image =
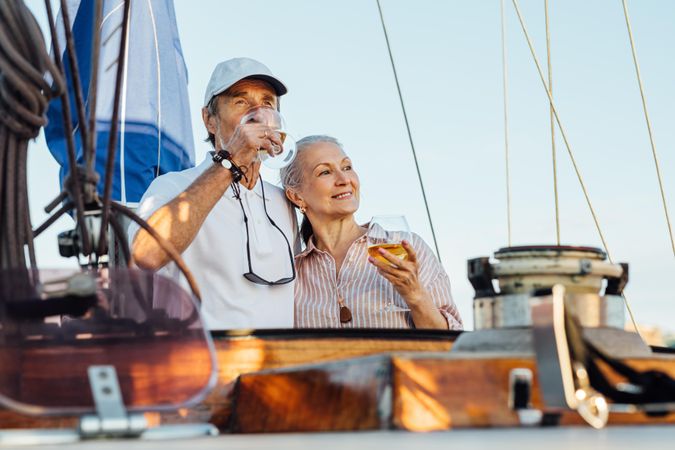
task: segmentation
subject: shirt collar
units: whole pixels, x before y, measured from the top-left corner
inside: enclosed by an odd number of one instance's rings
[[[307,242],[305,250],[295,256],[295,260],[303,258],[307,256],[314,251],[322,252],[315,245],[313,236],[311,236],[308,242]]]
[[[327,253],[317,248],[314,242],[314,236],[311,236],[308,242],[307,242],[305,250],[295,256],[296,259],[304,258],[313,252]],[[364,233],[362,236],[355,240],[353,244],[363,242],[361,241],[366,241],[367,237],[367,233]]]

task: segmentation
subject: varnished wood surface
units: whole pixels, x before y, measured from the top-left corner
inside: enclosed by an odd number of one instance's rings
[[[277,332],[248,335],[216,335],[215,343],[219,367],[217,387],[198,407],[182,410],[175,414],[149,415],[152,423],[210,421],[223,430],[247,433],[274,432],[397,429],[416,431],[429,431],[481,427],[510,427],[519,425],[518,416],[508,408],[508,383],[510,371],[515,368],[527,368],[533,371],[532,408],[543,408],[536,375],[536,365],[533,357],[465,354],[450,354],[454,335],[428,335],[420,340],[406,333],[380,336],[376,334],[300,333]],[[0,410],[1,427],[29,427],[74,426],[74,418],[34,419]],[[654,353],[653,357],[625,361],[638,370],[658,369],[675,377],[675,355]],[[675,423],[675,415],[652,419],[642,414],[612,414],[610,424]],[[583,424],[577,413],[564,413],[559,420],[562,425]],[[152,389],[154,376],[145,372],[145,381],[139,384],[140,391]],[[177,373],[188,373],[197,367],[183,359]],[[45,384],[47,379],[41,375],[30,382]]]
[[[348,419],[379,407],[377,420],[370,416],[362,421],[359,429],[386,429],[391,427],[411,431],[435,431],[462,428],[489,427],[511,427],[521,425],[518,416],[508,405],[510,371],[518,367],[533,370],[532,408],[544,409],[534,358],[525,356],[520,357],[457,355],[444,353],[431,355],[415,354],[401,354],[381,355],[377,359],[379,366],[374,366],[371,358],[366,358],[280,371],[269,371],[245,376],[237,387],[235,411],[233,421],[239,432],[264,432],[325,431],[345,429],[351,426]],[[649,417],[641,413],[610,415],[610,425],[675,423],[675,414],[659,417]],[[628,364],[639,370],[657,369],[675,377],[675,359],[656,354],[654,358],[627,360]],[[560,425],[583,425],[583,420],[574,412],[565,412],[558,417]],[[340,410],[338,415],[327,405],[331,402],[340,402],[349,397],[352,402],[345,402],[349,411]],[[289,412],[300,409],[314,412],[299,423]],[[390,374],[389,388],[381,389],[381,376],[386,373]],[[353,395],[365,386],[370,386],[370,396]],[[302,400],[286,393],[303,392]],[[283,403],[268,400],[283,397]],[[341,380],[337,389],[333,380]],[[313,381],[308,383],[310,373]],[[615,376],[609,379],[619,381]]]
[[[234,383],[239,375],[267,369],[293,366],[324,361],[332,361],[395,351],[449,352],[458,332],[393,330],[269,330],[249,332],[213,332],[218,366],[218,380],[216,386],[203,402],[196,406],[182,409],[175,413],[151,413],[147,415],[151,423],[184,423],[198,421],[204,422],[209,421],[224,429],[229,426]],[[157,382],[171,375],[188,375],[199,371],[203,364],[195,360],[188,349],[179,353],[185,359],[175,360],[175,365],[156,375],[142,370],[153,355],[163,355],[168,349],[160,349],[152,352],[130,347],[120,348],[123,358],[118,373],[126,372],[129,368],[123,364],[137,364],[135,373],[139,390],[133,392],[137,400],[148,400],[148,396]],[[36,427],[72,427],[76,422],[75,417],[35,418],[0,409],[0,426],[7,428]],[[37,396],[50,396],[54,386],[54,371],[47,368],[34,367],[38,360],[25,357],[20,364],[28,364],[21,369],[22,373],[30,373],[27,380]],[[50,364],[65,362],[59,355],[74,358],[69,348],[51,349]],[[62,369],[72,374],[81,374],[87,367],[65,365]],[[88,383],[81,382],[72,386],[89,395]],[[124,384],[126,379],[122,376],[119,381]]]
[[[389,386],[389,358],[376,356],[328,363],[315,369],[299,370],[273,370],[263,374],[243,374],[237,384],[231,432],[264,432],[269,430],[290,431],[353,431],[386,428],[388,424],[388,417],[381,417],[381,403]],[[249,406],[256,405],[256,409]],[[265,413],[261,415],[261,408]]]
[[[423,332],[415,333],[408,330],[356,330],[351,332],[324,330],[301,330],[285,331],[265,331],[252,335],[222,334],[214,333],[214,342],[218,359],[218,384],[204,402],[196,407],[182,411],[178,414],[162,414],[162,423],[182,423],[188,421],[209,421],[224,430],[230,426],[231,406],[234,384],[239,375],[264,370],[333,361],[392,352],[449,352],[458,333],[454,332]]]

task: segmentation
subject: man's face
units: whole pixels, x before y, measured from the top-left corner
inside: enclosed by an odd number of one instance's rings
[[[264,81],[255,79],[243,79],[236,83],[217,98],[218,106],[216,116],[205,115],[204,119],[207,130],[216,136],[215,149],[220,150],[224,144],[228,142],[242,118],[251,108],[258,106],[266,106],[275,109],[277,108],[277,96],[271,85]]]

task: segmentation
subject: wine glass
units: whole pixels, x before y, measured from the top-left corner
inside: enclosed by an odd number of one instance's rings
[[[268,153],[266,149],[260,149],[258,154],[260,159],[266,167],[273,169],[280,169],[291,163],[296,154],[296,143],[292,136],[288,134],[285,120],[277,110],[264,106],[259,106],[249,110],[242,118],[240,124],[253,123],[258,123],[266,125],[273,129],[278,135],[281,142],[282,146],[272,143],[273,156]]]
[[[392,264],[379,254],[379,249],[385,250],[402,260],[407,259],[408,255],[402,244],[403,239],[411,243],[412,237],[405,215],[383,215],[373,217],[369,225],[367,235],[368,255],[385,263]],[[386,312],[411,311],[406,307],[402,307],[395,304],[392,299],[380,310]]]

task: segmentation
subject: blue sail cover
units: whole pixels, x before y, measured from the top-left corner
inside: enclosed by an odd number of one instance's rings
[[[138,202],[152,180],[163,173],[185,169],[194,165],[194,149],[187,88],[187,74],[177,30],[173,0],[134,0],[131,5],[126,67],[123,80],[112,198],[128,205]],[[102,193],[113,105],[123,12],[123,0],[104,0],[98,77],[99,81],[96,111],[97,122],[96,157],[95,168],[101,176],[98,189]],[[88,104],[91,69],[92,27],[94,17],[94,0],[68,0],[68,9],[75,41],[75,47],[85,100]],[[49,106],[48,114],[49,123],[44,130],[49,150],[61,166],[60,174],[61,186],[69,170],[62,118],[62,105],[60,99],[55,99]],[[66,58],[63,58],[68,83],[78,164],[84,163],[84,159],[70,69]],[[65,35],[60,28],[59,43],[65,57]],[[57,23],[61,23],[60,13]]]

